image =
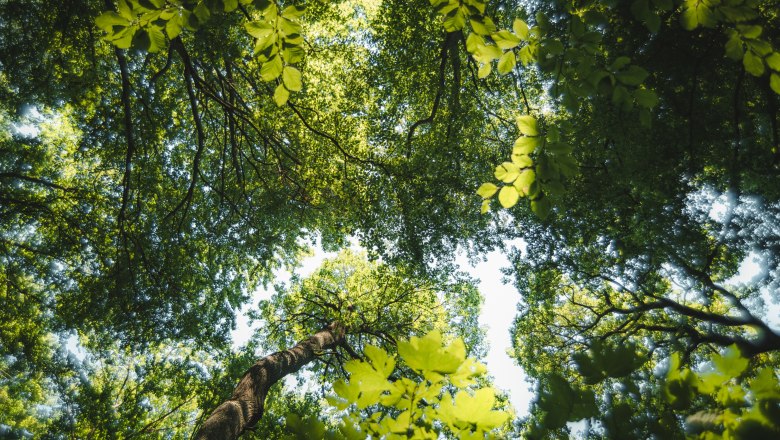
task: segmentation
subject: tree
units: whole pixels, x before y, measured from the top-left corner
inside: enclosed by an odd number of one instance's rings
[[[777,267],[779,62],[776,0],[483,2],[478,0],[289,2],[230,0],[82,0],[57,4],[9,0],[0,5],[1,120],[0,183],[0,275],[2,299],[2,394],[10,396],[0,423],[18,436],[48,431],[112,436],[181,434],[172,420],[194,421],[196,411],[183,395],[198,394],[198,408],[211,411],[252,363],[255,347],[283,349],[337,319],[348,328],[340,361],[320,370],[331,382],[347,357],[360,356],[368,342],[392,353],[393,341],[429,330],[457,317],[468,326],[463,335],[476,354],[481,350],[473,313],[479,305],[477,292],[454,273],[454,251],[467,247],[472,257],[521,237],[529,247],[515,256],[514,273],[523,301],[514,332],[516,358],[539,383],[539,401],[525,427],[529,436],[562,434],[574,418],[592,421],[588,435],[683,436],[683,426],[670,399],[659,371],[676,352],[682,377],[709,358],[708,351],[735,345],[751,361],[733,384],[769,383],[761,366],[777,366],[778,334],[763,316],[760,300],[776,291]],[[354,236],[385,269],[358,264],[371,289],[335,284],[326,267],[313,282],[296,281],[257,312],[270,329],[242,353],[232,353],[227,339],[238,309],[258,286],[273,281],[275,268],[294,265],[313,236],[334,251]],[[756,283],[743,287],[727,281],[750,253],[761,257],[767,273]],[[77,363],[58,353],[68,335],[75,333],[95,362]],[[366,314],[364,307],[411,296],[393,314]],[[201,365],[207,373],[178,376],[171,365]],[[174,346],[172,357],[199,361],[168,364],[154,356]],[[420,303],[436,310],[431,322],[417,323]],[[139,410],[113,406],[114,395],[141,403]],[[140,366],[131,373],[111,366],[112,357]],[[695,413],[713,403],[702,397],[690,409]],[[35,404],[51,409],[54,416],[38,415]],[[722,418],[709,428],[730,430]],[[168,391],[165,374],[179,378]]]

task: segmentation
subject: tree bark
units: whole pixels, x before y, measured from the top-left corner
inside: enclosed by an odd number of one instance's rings
[[[231,398],[220,404],[206,420],[195,435],[194,440],[211,440],[236,439],[247,429],[255,425],[263,414],[265,397],[271,386],[283,377],[298,370],[303,366],[315,359],[318,351],[338,346],[344,339],[344,327],[337,321],[289,349],[272,354],[257,361],[243,376],[234,390]]]

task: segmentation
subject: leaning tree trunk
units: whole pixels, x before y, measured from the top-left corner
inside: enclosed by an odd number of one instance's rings
[[[325,328],[290,349],[272,354],[257,361],[244,375],[234,390],[231,398],[219,405],[203,424],[194,437],[195,440],[212,440],[235,439],[247,429],[255,425],[263,414],[264,400],[271,386],[283,377],[298,370],[304,365],[314,360],[318,351],[339,345],[344,337],[344,327],[335,321]]]

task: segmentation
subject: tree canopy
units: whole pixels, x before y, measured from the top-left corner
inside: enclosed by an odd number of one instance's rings
[[[574,431],[582,438],[777,438],[780,434],[780,332],[777,319],[780,264],[780,4],[775,0],[595,0],[515,1],[449,0],[75,0],[64,2],[2,0],[0,15],[0,436],[11,438],[221,438],[227,435],[264,438],[558,438]],[[455,264],[458,253],[478,260],[495,249],[511,257],[505,273],[520,295],[511,353],[538,390],[529,415],[517,418],[479,362],[489,344],[477,320],[484,294]],[[279,282],[278,270],[294,270],[313,246],[338,253],[309,276]],[[259,327],[247,344],[234,348],[229,336],[243,307]],[[736,277],[751,260],[761,269],[750,279]],[[273,385],[301,369],[299,385]]]

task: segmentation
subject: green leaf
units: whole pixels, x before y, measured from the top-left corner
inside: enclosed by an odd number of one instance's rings
[[[754,76],[759,77],[763,75],[765,71],[763,61],[760,57],[756,55],[751,51],[746,51],[743,60],[743,64],[747,72]]]
[[[512,50],[508,51],[499,59],[497,67],[500,74],[506,74],[512,71],[516,64],[516,58],[514,53]]]
[[[282,11],[281,15],[288,19],[295,19],[299,18],[303,16],[305,12],[305,6],[301,5],[292,5],[285,7]]]
[[[498,166],[497,166],[494,174],[497,179],[502,181],[505,183],[512,183],[516,179],[519,174],[520,170],[518,166],[511,162],[505,162]]]
[[[204,1],[200,1],[193,10],[194,15],[196,16],[198,20],[201,24],[206,22],[210,17],[211,13],[209,9],[206,5]]]
[[[284,66],[282,74],[282,79],[285,86],[288,90],[293,91],[300,91],[302,87],[301,74],[299,70],[294,67],[290,66]]]
[[[516,121],[518,128],[523,135],[530,136],[538,136],[539,133],[537,127],[537,123],[536,119],[532,116],[528,115],[521,115],[516,118]]]
[[[513,186],[504,186],[499,193],[498,198],[500,204],[505,208],[510,208],[517,204],[519,199],[520,195],[517,189]]]
[[[545,220],[549,215],[551,208],[550,201],[548,197],[544,197],[539,199],[533,200],[531,202],[531,209],[541,220]]]
[[[131,21],[115,12],[110,11],[103,13],[95,19],[96,25],[101,29],[110,34],[113,33],[113,26],[127,26],[131,24]]]
[[[653,33],[657,33],[660,29],[661,21],[661,17],[652,11],[646,18],[645,24],[649,31]]]
[[[165,47],[166,47],[166,41],[165,36],[161,28],[153,25],[147,26],[147,30],[150,39],[150,43],[149,52],[152,53],[156,52]]]
[[[137,25],[127,26],[124,30],[112,35],[110,38],[111,43],[115,45],[118,48],[123,49],[127,49],[131,47],[135,34],[138,29]]]
[[[277,25],[279,29],[283,35],[288,37],[299,36],[302,32],[302,26],[298,23],[282,17],[277,20]]]
[[[612,99],[612,103],[616,105],[620,105],[629,99],[630,95],[627,88],[621,85],[617,85],[613,90]]]
[[[475,17],[470,20],[471,26],[475,33],[482,36],[486,36],[491,34],[496,31],[496,27],[492,20],[488,17]]]
[[[461,30],[465,25],[465,16],[461,8],[456,8],[452,14],[448,14],[445,16],[444,25],[446,32],[455,32]]]
[[[634,17],[635,18],[641,21],[645,21],[648,14],[650,14],[649,4],[648,0],[636,0],[631,3],[630,9]]]
[[[282,50],[281,54],[284,61],[291,64],[296,63],[302,60],[304,55],[304,50],[300,47],[286,47]]]
[[[738,61],[742,59],[744,55],[744,44],[738,33],[732,31],[731,35],[725,46],[726,56],[735,61]]]
[[[534,169],[524,169],[520,174],[514,182],[515,188],[523,195],[529,195],[531,185],[536,181],[536,175]]]
[[[527,24],[522,20],[517,18],[514,19],[512,27],[515,34],[523,41],[528,40],[529,34],[529,28]]]
[[[770,86],[773,91],[778,94],[780,94],[780,75],[777,73],[772,73],[770,77]]]
[[[649,74],[646,70],[636,65],[632,65],[625,70],[621,72],[617,72],[615,76],[618,80],[624,84],[631,86],[637,86],[641,84],[646,79]]]
[[[738,377],[748,366],[748,359],[743,358],[739,349],[735,344],[730,345],[732,346],[727,347],[723,354],[716,354],[712,356],[712,361],[716,369],[729,377],[734,378]]]
[[[758,57],[764,57],[772,53],[773,50],[771,44],[763,40],[749,39],[744,41],[749,49],[755,53]]]
[[[502,50],[498,47],[493,45],[482,45],[478,46],[473,56],[476,60],[482,63],[489,63],[494,60],[500,58],[503,54]]]
[[[492,34],[491,37],[499,48],[506,50],[515,48],[521,43],[521,39],[507,30],[501,30]]]
[[[771,368],[765,366],[750,383],[750,388],[756,399],[775,399],[780,398],[780,384],[778,381],[775,371]]]
[[[651,109],[655,107],[658,102],[658,98],[656,94],[653,90],[643,89],[637,89],[633,93],[638,105],[646,108]]]
[[[514,152],[511,156],[512,163],[514,163],[517,167],[522,168],[527,168],[533,166],[533,161],[528,155],[522,154],[514,154]],[[509,181],[505,183],[510,183]]]
[[[273,98],[277,106],[282,106],[287,103],[288,99],[289,99],[290,93],[284,86],[284,84],[279,84],[276,88],[274,93]]]
[[[132,10],[128,4],[126,0],[117,0],[117,9],[119,14],[123,17],[131,21],[135,19],[135,14],[133,14]]]
[[[695,8],[685,8],[680,16],[680,22],[682,27],[686,30],[691,31],[695,29],[699,26],[699,23]]]
[[[616,58],[609,67],[609,70],[616,72],[622,69],[628,65],[629,65],[631,60],[630,58],[625,56],[621,56],[621,57]]]
[[[226,12],[230,12],[238,8],[238,0],[223,0],[223,10]]]
[[[468,52],[473,54],[479,46],[485,46],[485,41],[482,37],[475,33],[470,33],[466,40],[466,47]]]
[[[774,52],[768,56],[765,60],[766,64],[768,67],[776,72],[780,72],[780,53],[776,52]]]
[[[756,39],[761,35],[763,30],[761,26],[757,25],[744,25],[738,24],[736,27],[737,30],[742,37],[746,39]]]
[[[395,368],[395,359],[385,351],[378,347],[368,344],[364,348],[364,353],[371,363],[374,368],[386,378],[391,375]]]
[[[492,197],[498,190],[497,186],[491,183],[484,183],[479,187],[477,191],[477,195],[478,195],[484,199],[488,199]]]
[[[546,144],[545,150],[554,155],[567,155],[571,154],[572,150],[571,146],[565,143],[561,142],[551,142]]]
[[[333,385],[333,389],[336,394],[343,399],[349,404],[356,402],[358,397],[360,393],[360,389],[356,385],[358,384],[347,383],[342,379],[338,379]]]
[[[503,411],[495,411],[492,409],[496,402],[495,393],[492,388],[481,388],[475,392],[473,396],[465,391],[458,391],[453,400],[448,393],[441,401],[441,411],[444,416],[443,418],[452,426],[466,425],[475,427],[478,431],[489,431],[501,425],[509,418],[509,414]]]
[[[541,140],[537,137],[520,136],[514,143],[513,147],[512,154],[523,154],[528,155],[534,152],[539,144]]]
[[[560,132],[559,128],[555,126],[550,126],[547,131],[546,138],[548,142],[558,142],[560,139]]]
[[[149,51],[151,46],[151,40],[148,33],[146,29],[139,29],[133,37],[132,42],[132,48],[137,50],[144,51]]]
[[[260,71],[261,77],[264,81],[272,81],[280,76],[282,72],[283,68],[283,64],[280,56],[276,55],[271,58],[266,62],[262,66]]]
[[[478,78],[482,79],[483,78],[488,77],[492,70],[491,62],[488,62],[481,65],[478,71]]]
[[[565,193],[565,188],[562,183],[558,180],[552,180],[543,185],[543,186],[547,193],[553,196],[559,196]]]
[[[397,345],[398,349],[398,354],[402,357],[409,367],[420,372],[434,372],[442,374],[454,373],[465,360],[465,347],[461,339],[457,339],[447,346],[443,345],[441,333],[435,330],[422,337],[413,337],[406,341],[399,341]]]
[[[520,50],[518,55],[520,60],[522,64],[526,66],[533,62],[536,58],[537,54],[537,48],[535,44],[528,44],[530,45],[523,46]]]
[[[251,21],[244,24],[246,31],[252,36],[257,39],[265,39],[275,32],[273,25],[267,22],[263,21]]]
[[[490,211],[490,200],[486,200],[488,199],[482,201],[481,208],[480,210],[481,214],[484,214]]]

